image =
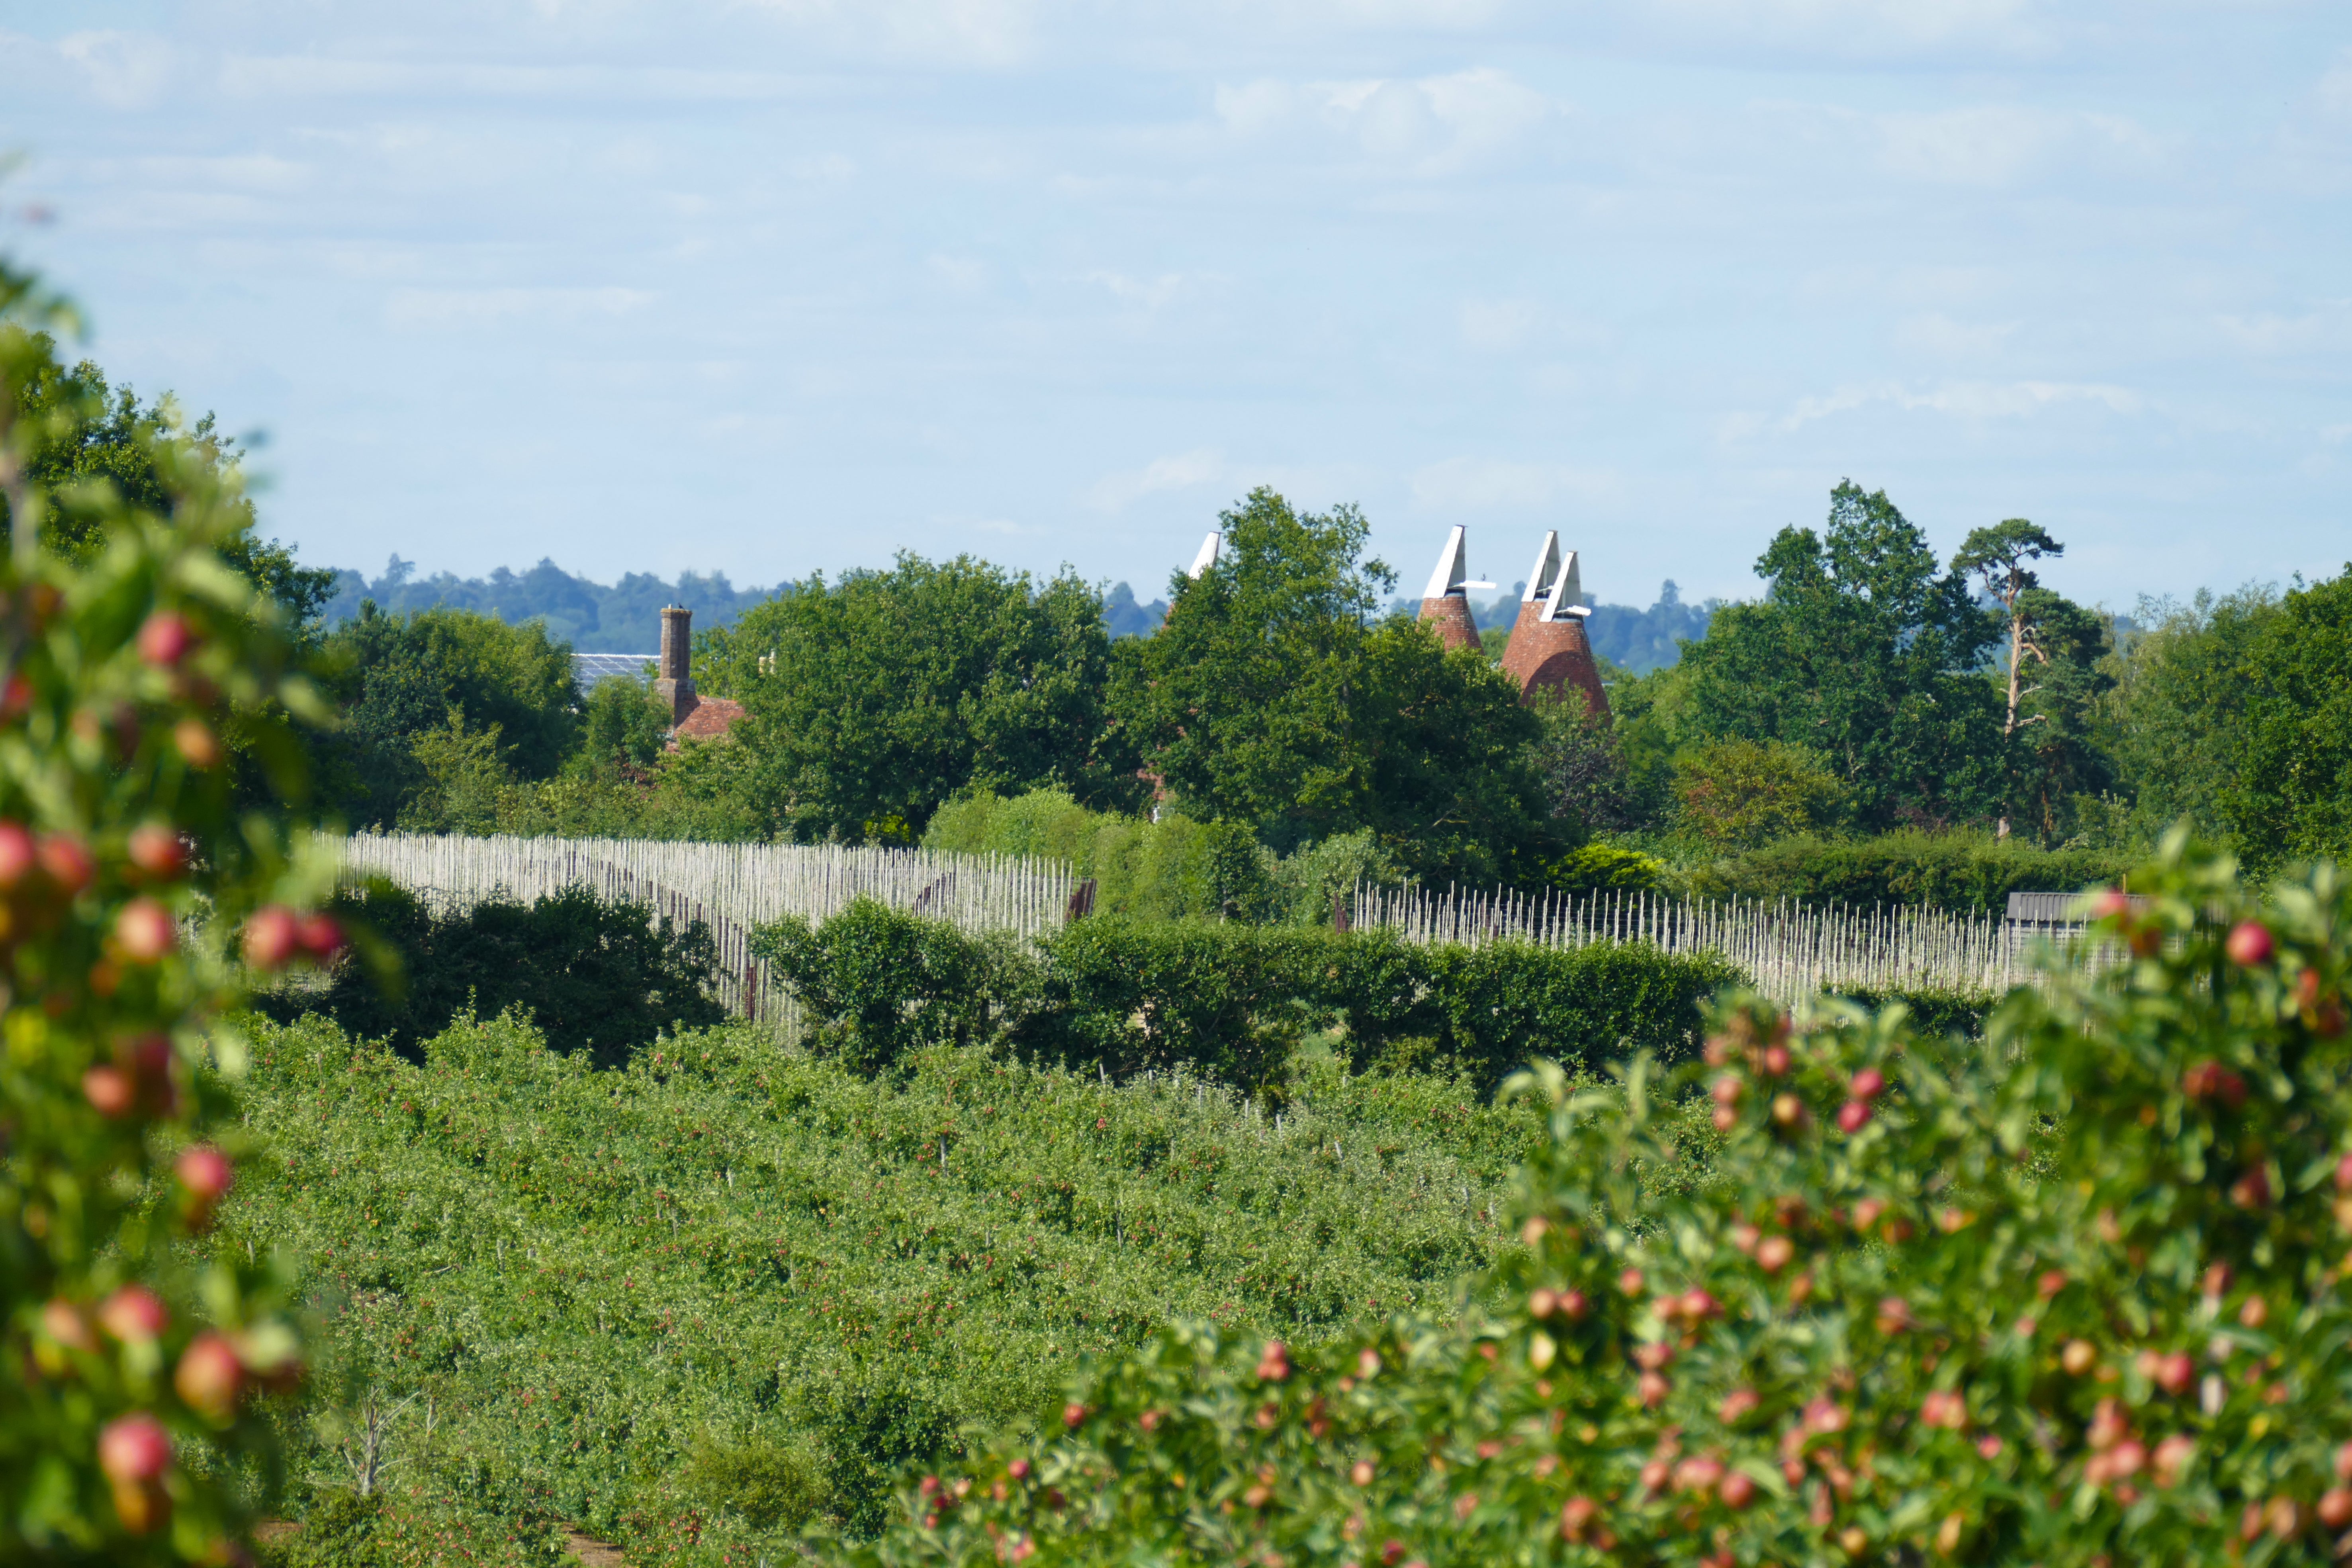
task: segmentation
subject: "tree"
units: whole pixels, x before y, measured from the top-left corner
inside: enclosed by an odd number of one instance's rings
[[[1718,849],[1749,847],[1777,837],[1807,832],[1829,823],[1845,794],[1838,779],[1806,748],[1775,741],[1732,740],[1690,748],[1677,759],[1675,770],[1673,823],[1679,833]]]
[[[2096,701],[2091,721],[2097,751],[2114,759],[2120,793],[2126,795],[2106,831],[2120,847],[2136,849],[2153,845],[2171,824],[2186,822],[2199,834],[2219,838],[2234,837],[2250,685],[2242,676],[2252,648],[2280,610],[2275,591],[2255,585],[2219,598],[2201,591],[2188,604],[2142,598],[2133,613],[2138,628],[2121,639],[2105,664],[2115,683]]]
[[[331,881],[331,867],[305,862],[278,799],[250,811],[232,793],[224,733],[239,731],[278,790],[299,788],[301,756],[285,731],[288,713],[322,721],[326,707],[299,674],[283,608],[226,563],[220,549],[246,537],[250,517],[232,474],[185,445],[152,447],[155,493],[135,505],[116,489],[86,490],[58,509],[42,465],[58,434],[49,339],[63,311],[32,279],[0,260],[0,489],[14,531],[0,563],[0,875],[5,884],[8,1047],[0,1063],[0,1561],[127,1564],[229,1561],[239,1555],[250,1479],[271,1473],[276,1443],[267,1390],[299,1378],[300,1353],[282,1277],[206,1237],[245,1135],[233,1093],[247,1060],[238,1028],[247,975],[341,946],[339,931],[296,913]],[[94,530],[108,546],[85,561],[50,544],[49,523]]]
[[[702,690],[741,700],[748,714],[731,732],[765,810],[800,838],[912,843],[940,805],[961,793],[1062,786],[1087,805],[1133,805],[1142,797],[1132,755],[1108,721],[1104,697],[1111,649],[1097,594],[1067,572],[1042,584],[966,556],[937,564],[903,552],[891,571],[854,573],[830,586],[819,575],[747,612],[735,626],[698,634],[696,672]]]
[[[390,826],[428,776],[419,742],[432,739],[431,756],[446,770],[467,747],[451,751],[446,738],[496,735],[488,755],[499,772],[533,780],[552,777],[573,752],[580,728],[580,700],[566,645],[551,641],[538,623],[516,626],[464,610],[429,609],[404,617],[383,614],[371,603],[323,641],[322,660],[341,707],[344,726],[320,747],[328,805],[358,824]]]
[[[1259,489],[1221,517],[1224,538],[1218,563],[1197,577],[1173,576],[1168,618],[1157,635],[1119,644],[1113,709],[1149,767],[1195,816],[1244,824],[1277,850],[1370,826],[1412,871],[1472,881],[1539,877],[1542,855],[1555,833],[1529,750],[1540,722],[1518,703],[1515,688],[1475,650],[1446,651],[1429,630],[1408,618],[1374,619],[1394,576],[1381,562],[1362,558],[1369,527],[1352,506],[1324,514],[1297,511],[1272,489]]]
[[[167,520],[173,515],[172,470],[191,462],[225,480],[235,481],[243,454],[221,434],[210,412],[190,424],[169,394],[143,405],[131,386],[110,386],[100,367],[86,359],[68,369],[57,359],[55,340],[47,333],[25,334],[27,372],[16,390],[23,427],[40,431],[24,458],[25,479],[47,492],[49,515],[42,530],[44,542],[68,560],[87,565],[111,537],[110,522],[121,507]],[[220,543],[223,557],[283,606],[292,626],[305,634],[313,629],[335,583],[332,571],[299,566],[290,549],[259,537],[251,498],[232,489],[236,528]],[[0,492],[0,535],[13,523],[8,499]]]
[[[1689,675],[1686,720],[1696,731],[1726,738],[1786,742],[1820,752],[1850,793],[1858,826],[1875,830],[1905,820],[1930,826],[1988,815],[2000,805],[2000,721],[1990,688],[1973,673],[1993,633],[1959,573],[1941,574],[1925,536],[1882,491],[1867,494],[1848,479],[1833,489],[1826,533],[1786,527],[1756,564],[1771,586],[1762,602],[1726,606],[1716,615],[1705,641],[1685,645]]]
[[[2344,575],[2289,592],[2250,642],[2242,665],[2242,748],[2235,779],[2221,795],[2242,853],[2252,863],[2269,868],[2291,858],[2352,861],[2352,565]]]
[[[2006,776],[1995,837],[2007,837],[2021,798],[2034,801],[2042,838],[2054,837],[2066,796],[2101,787],[2108,779],[2105,760],[2090,742],[2089,717],[2092,702],[2113,679],[2096,668],[2105,637],[2097,617],[2041,584],[2030,563],[2063,554],[2063,546],[2026,519],[2013,519],[1971,531],[1950,565],[1954,574],[1980,576],[1989,594],[2001,605],[2007,637],[2005,706],[2001,731]]]

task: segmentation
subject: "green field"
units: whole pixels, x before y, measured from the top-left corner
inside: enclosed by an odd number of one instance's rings
[[[460,1026],[426,1044],[423,1067],[314,1020],[260,1031],[244,1100],[257,1143],[221,1236],[295,1260],[323,1332],[309,1414],[289,1421],[298,1479],[285,1507],[302,1512],[304,1474],[350,1478],[332,1450],[367,1400],[417,1397],[391,1429],[381,1556],[531,1559],[561,1521],[622,1542],[633,1563],[770,1560],[806,1518],[871,1530],[888,1500],[892,1466],[1039,1409],[1085,1353],[1132,1342],[1171,1316],[1208,1319],[1310,1341],[1401,1309],[1447,1316],[1458,1278],[1489,1260],[1505,1183],[1539,1130],[1534,1115],[1431,1077],[1350,1077],[1306,1052],[1276,1115],[1189,1077],[1148,1077],[1119,1084],[947,1048],[919,1054],[897,1079],[868,1082],[744,1027],[665,1041],[625,1071],[591,1071],[513,1019]]]

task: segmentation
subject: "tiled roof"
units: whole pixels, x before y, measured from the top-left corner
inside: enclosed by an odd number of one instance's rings
[[[745,711],[741,704],[730,699],[697,697],[694,706],[676,727],[672,734],[677,739],[709,740],[726,737],[730,727]]]

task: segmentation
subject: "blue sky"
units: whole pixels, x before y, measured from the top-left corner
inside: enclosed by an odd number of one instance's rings
[[[149,5],[0,0],[0,142],[26,160],[0,188],[0,245],[43,266],[87,307],[90,353],[119,375],[267,435],[265,521],[312,562],[378,570],[389,553],[468,574],[547,557],[592,575],[721,568],[743,584],[960,551],[1153,589],[1190,557],[1218,509],[1261,482],[1311,506],[1360,502],[1407,592],[1417,590],[1451,523],[1468,526],[1473,569],[1507,584],[1557,527],[1596,598],[1645,605],[1668,576],[1690,597],[1754,593],[1751,563],[1781,523],[1817,523],[1840,477],[1885,489],[1948,553],[1972,525],[2027,515],[2069,543],[2055,584],[2104,602],[2341,571],[2352,536],[2352,9],[2291,0],[189,0]]]

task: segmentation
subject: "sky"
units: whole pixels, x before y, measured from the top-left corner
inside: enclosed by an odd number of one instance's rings
[[[313,563],[380,571],[390,554],[467,576],[549,558],[594,578],[695,569],[758,584],[962,552],[1159,592],[1224,509],[1261,484],[1314,509],[1357,503],[1408,595],[1461,523],[1475,574],[1508,584],[1557,528],[1593,599],[1645,605],[1670,577],[1687,599],[1754,595],[1753,561],[1782,525],[1819,525],[1841,478],[1886,491],[1948,555],[1972,527],[2023,515],[2067,544],[2047,580],[2094,603],[2336,574],[2352,556],[2352,16],[2339,0],[0,0],[1,249],[37,265],[84,308],[88,353],[117,377],[253,433],[264,526]]]

